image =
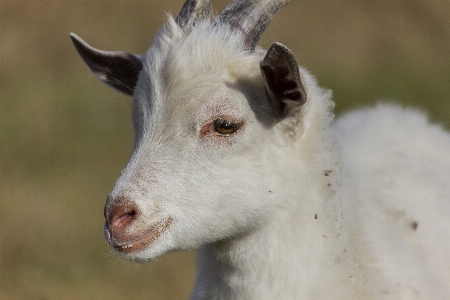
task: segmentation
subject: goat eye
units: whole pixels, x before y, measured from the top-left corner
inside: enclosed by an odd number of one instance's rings
[[[241,126],[242,123],[240,122],[233,121],[219,118],[219,119],[214,120],[213,125],[216,132],[223,135],[228,135],[233,134],[239,130]]]

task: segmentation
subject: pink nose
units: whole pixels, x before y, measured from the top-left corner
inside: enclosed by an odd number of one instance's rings
[[[140,214],[139,210],[135,204],[128,200],[124,198],[118,198],[113,200],[113,202],[118,204],[106,205],[104,212],[106,222],[105,226],[109,233],[110,237],[113,241],[120,242],[127,239],[125,232],[138,217]]]

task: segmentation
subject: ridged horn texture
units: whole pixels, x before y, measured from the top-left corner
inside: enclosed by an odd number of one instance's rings
[[[252,51],[254,50],[263,32],[277,13],[291,1],[289,0],[263,0],[259,1],[255,0],[236,0],[228,5],[217,18],[214,23],[215,24],[225,23],[235,30],[239,31],[243,36],[243,43],[244,49]]]
[[[201,19],[210,18],[212,14],[212,0],[187,0],[184,4],[181,10],[176,19],[176,21],[182,29],[188,30],[194,26],[196,21]]]

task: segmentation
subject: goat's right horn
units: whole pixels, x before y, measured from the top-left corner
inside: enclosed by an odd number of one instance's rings
[[[215,20],[215,24],[220,23],[226,23],[235,30],[239,31],[242,33],[244,41],[243,40],[244,49],[253,51],[263,32],[277,13],[291,1],[289,0],[263,0],[259,1],[251,0],[236,0],[229,4]]]
[[[176,21],[182,29],[188,29],[192,28],[197,20],[202,19],[209,18],[212,14],[212,0],[187,0],[184,4],[181,10],[176,19]]]

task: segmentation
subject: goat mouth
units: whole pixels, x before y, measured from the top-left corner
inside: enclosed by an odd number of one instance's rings
[[[147,230],[137,236],[133,236],[131,239],[124,241],[119,241],[113,237],[106,227],[106,233],[108,241],[113,247],[117,251],[121,253],[128,253],[135,252],[141,250],[153,242],[160,237],[163,232],[171,225],[173,219],[170,216],[167,220],[156,223]]]

